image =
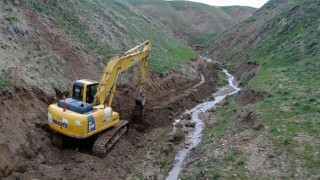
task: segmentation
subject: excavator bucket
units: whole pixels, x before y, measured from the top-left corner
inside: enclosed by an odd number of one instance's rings
[[[136,105],[138,106],[142,106],[143,107],[146,101],[146,96],[145,98],[144,94],[140,93],[139,94],[136,99],[135,102],[136,100]]]
[[[143,107],[146,101],[146,97],[141,93],[140,92],[136,99],[136,104],[133,111],[131,115],[131,121],[135,123],[141,123],[143,118],[142,119],[143,115]]]

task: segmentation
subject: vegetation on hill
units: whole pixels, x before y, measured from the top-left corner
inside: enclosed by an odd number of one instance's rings
[[[239,22],[240,22],[252,16],[252,15],[257,9],[252,7],[242,6],[225,6],[220,8],[235,20]]]
[[[219,38],[214,47],[220,47],[223,51],[214,55],[220,57],[237,73],[239,69],[249,63],[259,64],[259,68],[255,70],[255,75],[244,84],[243,91],[239,95],[229,98],[210,115],[209,125],[206,129],[204,140],[194,153],[195,158],[190,163],[184,177],[231,178],[250,179],[267,178],[283,178],[316,179],[320,177],[320,151],[320,95],[319,90],[320,86],[319,77],[320,38],[319,29],[320,6],[317,0],[299,1],[274,1],[269,2],[250,19],[231,30],[228,35]],[[243,76],[246,72],[242,72],[239,77]],[[227,45],[221,44],[229,41]],[[250,103],[248,99],[254,100]],[[259,97],[255,101],[254,97]]]
[[[50,18],[54,27],[64,30],[69,35],[74,36],[75,39],[84,45],[85,52],[96,55],[101,58],[107,60],[111,57],[120,52],[146,40],[150,40],[153,44],[153,49],[150,62],[152,69],[158,72],[164,72],[173,69],[177,69],[180,64],[190,59],[195,58],[195,54],[192,50],[181,43],[168,33],[163,25],[155,19],[150,18],[146,13],[132,6],[125,1],[87,1],[83,0],[77,1],[43,1],[23,0],[24,5],[37,11]]]
[[[102,70],[109,58],[146,40],[150,40],[153,45],[150,60],[150,66],[153,71],[162,73],[172,70],[181,71],[181,64],[196,57],[196,53],[190,47],[202,47],[208,45],[214,34],[222,31],[234,25],[236,21],[220,9],[202,4],[179,1],[169,2],[161,0],[147,1],[126,0],[106,1],[99,0],[95,1],[76,0],[67,1],[59,0],[55,1],[15,0],[5,0],[0,2],[0,21],[2,25],[0,33],[0,52],[3,56],[0,69],[5,70],[14,67],[20,68],[19,72],[22,78],[28,83],[39,85],[51,92],[53,87],[58,88],[65,88],[74,78],[87,78],[98,79]],[[56,72],[53,76],[50,72]]]
[[[231,16],[220,8],[211,6],[204,4],[187,1],[174,1],[152,0],[153,1],[145,0],[140,1],[132,1],[132,4],[142,9],[151,16],[158,19],[166,25],[168,29],[171,29],[175,35],[177,37],[184,42],[192,46],[199,46],[204,47],[208,45],[211,41],[215,34],[222,32],[242,21],[251,15],[252,11],[245,8],[239,8],[237,12],[247,14],[248,16],[241,19],[237,19]]]
[[[224,6],[219,8],[223,9],[222,10],[229,14],[232,14],[230,13],[236,10],[242,10],[246,12],[255,13],[253,12],[257,11],[257,8],[246,6]]]
[[[0,72],[0,87],[4,88],[5,89],[11,88],[12,87],[12,83],[11,82],[8,78],[6,74],[2,72]]]

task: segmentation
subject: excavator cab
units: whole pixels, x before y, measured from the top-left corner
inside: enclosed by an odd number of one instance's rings
[[[86,79],[84,80],[78,80],[73,82],[72,99],[73,99],[87,103],[92,104],[94,100],[94,97],[97,91],[98,82],[92,80],[88,80]]]

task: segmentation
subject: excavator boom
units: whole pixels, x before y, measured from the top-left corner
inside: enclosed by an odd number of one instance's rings
[[[140,93],[142,93],[144,88],[144,84],[146,79],[147,73],[147,62],[151,45],[149,41],[147,41],[137,46],[118,56],[111,59],[106,68],[101,78],[100,79],[94,101],[94,105],[104,105],[106,102],[106,98],[109,96],[108,106],[111,106],[114,94],[116,87],[116,82],[119,74],[139,62],[141,62],[140,67],[141,72]]]

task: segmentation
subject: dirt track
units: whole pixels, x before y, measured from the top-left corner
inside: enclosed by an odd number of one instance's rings
[[[46,125],[47,108],[52,98],[47,96],[44,92],[35,87],[30,87],[22,82],[16,86],[13,92],[3,91],[0,95],[1,124],[0,125],[0,177],[13,178],[21,177],[27,179],[31,178],[48,179],[99,179],[103,178],[114,179],[130,179],[134,177],[149,178],[164,177],[166,172],[159,170],[160,166],[154,163],[156,157],[152,153],[145,159],[141,159],[142,155],[145,151],[146,147],[158,146],[165,148],[166,144],[156,144],[155,141],[166,128],[171,127],[173,118],[179,115],[187,108],[189,108],[211,96],[215,86],[217,79],[216,71],[217,67],[212,64],[208,65],[201,61],[194,61],[193,65],[199,67],[199,71],[203,73],[206,79],[206,82],[193,91],[187,89],[194,86],[199,80],[190,80],[176,73],[172,73],[165,76],[153,73],[150,73],[148,82],[146,88],[148,99],[143,112],[143,122],[132,124],[128,133],[120,140],[106,157],[102,159],[91,155],[88,146],[87,142],[77,141],[65,149],[58,149],[52,146],[50,140],[52,134]],[[130,84],[120,86],[114,106],[116,111],[120,112],[123,119],[130,119],[131,113],[134,107],[134,93],[136,78],[132,78]],[[148,167],[148,170],[141,169],[138,167]],[[156,172],[158,176],[154,176]]]

